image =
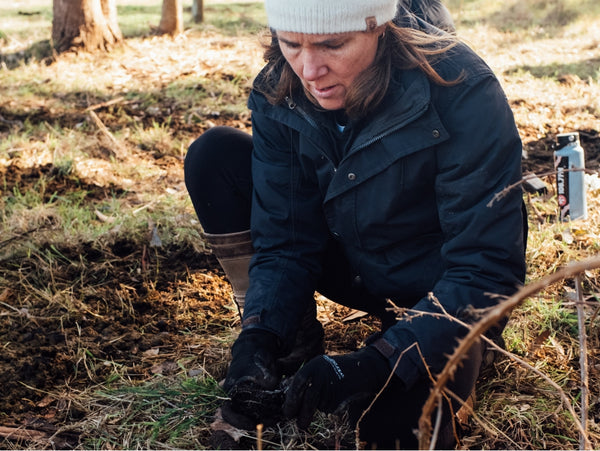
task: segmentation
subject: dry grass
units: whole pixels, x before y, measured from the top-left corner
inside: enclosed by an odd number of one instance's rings
[[[212,271],[192,209],[183,184],[182,159],[191,140],[214,124],[227,124],[249,130],[249,115],[244,104],[253,76],[262,65],[259,42],[247,29],[261,19],[260,9],[208,0],[210,25],[194,26],[176,39],[153,37],[140,32],[148,23],[130,21],[127,45],[107,55],[51,55],[42,43],[49,33],[49,1],[36,0],[0,6],[0,49],[4,65],[0,70],[0,231],[0,347],[13,368],[20,367],[19,359],[36,369],[31,350],[16,347],[23,336],[49,331],[39,347],[43,355],[60,350],[62,359],[52,362],[66,375],[50,387],[40,376],[17,381],[28,389],[12,410],[0,410],[0,425],[13,427],[23,435],[0,443],[7,448],[211,448],[209,424],[222,394],[216,383],[223,375],[238,324],[226,282]],[[600,131],[600,8],[595,1],[530,0],[524,1],[448,0],[461,36],[480,53],[497,73],[511,102],[526,150],[548,144],[557,132],[576,130]],[[485,371],[477,388],[475,413],[464,427],[464,449],[578,449],[580,438],[554,387],[525,365],[504,356]],[[581,396],[578,325],[573,279],[547,286],[514,311],[504,335],[509,351],[557,383],[578,412]],[[544,196],[524,195],[529,208],[528,282],[534,282],[568,264],[597,254],[600,247],[600,183],[589,174],[589,219],[570,223],[557,223],[552,175],[546,178],[550,191]],[[263,432],[260,446],[273,449],[354,448],[353,434],[334,418],[320,415],[306,435],[289,422]],[[594,449],[600,447],[599,272],[594,270],[583,273],[583,292],[586,304],[590,398],[588,435]],[[326,328],[329,352],[336,353],[355,349],[378,326],[367,318],[353,324],[341,321],[348,311],[321,299],[318,313]],[[128,1],[128,14],[142,14],[146,2]],[[243,445],[258,448],[256,433],[247,433]],[[225,30],[218,16],[241,18]],[[154,231],[160,236],[161,246],[150,246]],[[16,15],[15,10],[42,12],[32,16]],[[116,334],[108,335],[107,323]]]

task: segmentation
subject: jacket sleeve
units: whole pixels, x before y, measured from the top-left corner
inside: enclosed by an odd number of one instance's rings
[[[298,133],[258,112],[253,112],[253,142],[254,146],[252,162],[253,192],[251,219],[252,238],[256,253],[250,265],[250,285],[246,297],[244,316],[244,327],[259,327],[276,333],[285,344],[294,336],[300,319],[308,304],[313,301],[316,282],[321,271],[321,253],[327,240],[327,228],[323,218],[320,195],[316,180],[302,170],[297,150]]]
[[[491,202],[503,189],[521,179],[521,143],[508,102],[496,78],[490,73],[468,80],[450,89],[447,104],[438,103],[441,116],[451,138],[437,150],[437,172],[435,187],[440,225],[444,239],[441,251],[445,272],[431,292],[446,312],[466,322],[474,321],[473,309],[481,309],[495,305],[501,295],[508,296],[514,293],[525,280],[525,258],[526,224],[522,208],[523,202],[521,188],[514,189],[501,199]],[[466,329],[447,319],[417,313],[422,312],[438,314],[443,312],[428,295],[418,302],[410,313],[389,330],[376,345],[394,365],[402,352],[416,342],[421,353],[414,346],[406,352],[396,372],[408,389],[420,377],[427,377],[426,365],[434,375],[441,370]]]

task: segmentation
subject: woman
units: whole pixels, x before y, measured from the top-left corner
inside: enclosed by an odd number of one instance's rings
[[[242,330],[232,348],[232,359],[224,385],[231,397],[223,416],[232,424],[245,427],[270,420],[267,410],[243,408],[257,403],[253,389],[272,394],[287,375],[283,412],[307,428],[316,410],[346,412],[353,423],[394,372],[389,384],[360,423],[361,438],[371,446],[416,448],[417,440],[413,432],[430,389],[430,375],[439,372],[466,329],[444,315],[448,314],[467,322],[477,319],[476,310],[494,305],[500,295],[510,295],[523,283],[525,235],[521,193],[515,190],[488,207],[495,194],[520,179],[521,142],[506,97],[491,70],[472,51],[449,35],[428,36],[412,28],[408,12],[391,0],[265,0],[273,40],[265,55],[268,64],[256,79],[249,99],[253,130],[252,137],[223,126],[209,130],[192,145],[186,158],[186,184],[207,237],[232,283],[238,302],[244,300]],[[322,329],[315,317],[315,289],[335,302],[371,313],[381,319],[381,331],[356,352],[334,356],[322,355]],[[448,388],[465,400],[473,389],[481,365],[482,347],[475,345]],[[451,447],[452,414],[461,404],[444,402],[442,447]],[[397,317],[388,310],[389,301],[410,311]],[[250,259],[249,286],[246,270]]]

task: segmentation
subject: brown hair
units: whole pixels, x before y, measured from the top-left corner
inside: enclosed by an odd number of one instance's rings
[[[345,111],[349,118],[360,118],[373,111],[383,99],[390,83],[392,68],[396,67],[404,70],[418,68],[430,78],[434,83],[445,86],[451,86],[457,83],[460,79],[449,81],[442,78],[432,66],[433,59],[441,56],[458,42],[453,35],[432,36],[411,28],[399,27],[389,22],[384,28],[373,64],[358,75],[346,96]],[[267,62],[263,81],[256,87],[267,99],[272,104],[279,104],[293,93],[302,88],[301,82],[285,59],[280,49],[276,34],[273,30],[270,42],[265,44],[264,58]],[[316,103],[310,94],[306,93],[307,97]],[[379,28],[376,32],[381,33]]]

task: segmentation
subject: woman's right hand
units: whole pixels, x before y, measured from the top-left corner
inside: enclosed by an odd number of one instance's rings
[[[222,405],[222,415],[226,421],[236,427],[244,429],[253,429],[259,423],[268,423],[272,417],[281,415],[281,405],[283,401],[283,392],[278,389],[280,378],[276,363],[279,350],[278,337],[271,333],[260,329],[250,329],[242,331],[232,347],[232,358],[223,387],[231,398]]]
[[[229,394],[234,386],[244,382],[250,382],[257,385],[262,388],[268,390],[274,389],[278,384],[280,380],[276,366],[276,360],[279,347],[278,344],[278,337],[271,333],[260,329],[249,329],[241,332],[232,347],[232,360],[230,364],[224,384],[224,388]]]

